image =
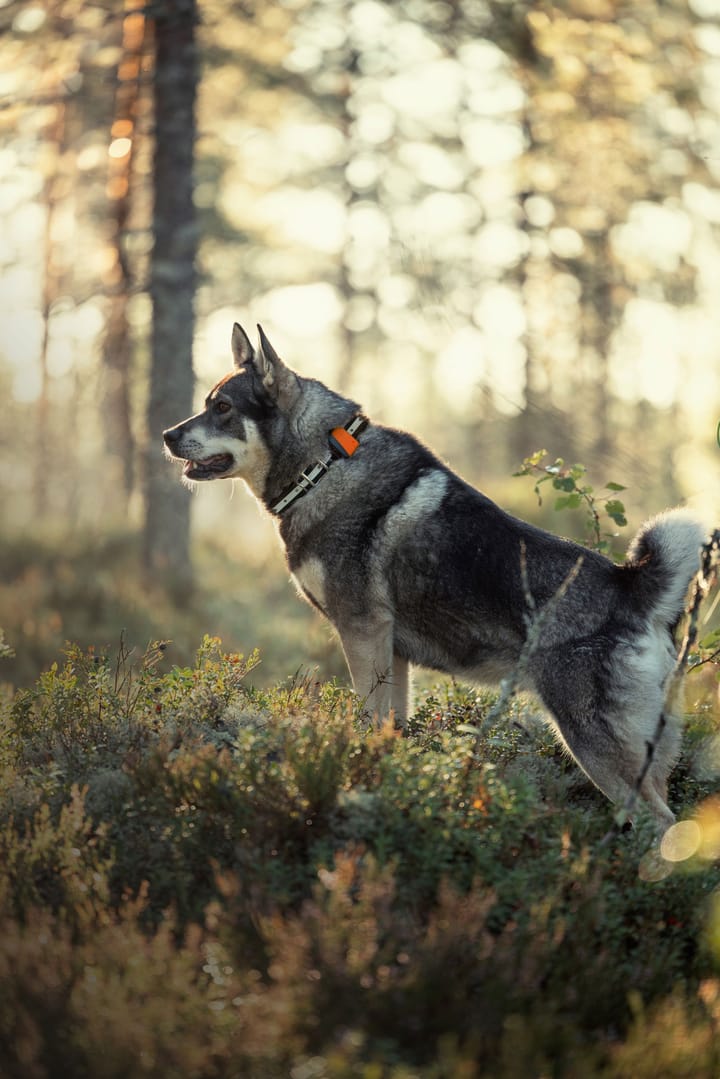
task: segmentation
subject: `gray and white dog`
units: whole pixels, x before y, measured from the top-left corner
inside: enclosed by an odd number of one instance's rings
[[[622,565],[512,517],[454,473],[411,435],[369,422],[354,403],[316,380],[299,376],[282,362],[261,329],[257,351],[237,323],[231,336],[235,368],[210,391],[202,411],[163,433],[168,452],[183,461],[187,481],[240,477],[277,521],[292,575],[302,593],[336,627],[356,691],[365,700],[368,712],[404,723],[408,710],[410,664],[431,668],[472,681],[493,682],[509,674],[524,655],[525,687],[533,690],[548,709],[561,740],[588,776],[614,802],[624,802],[636,785],[661,713],[666,709],[667,723],[639,792],[661,827],[675,820],[667,804],[667,778],[679,752],[680,726],[665,697],[675,660],[674,634],[706,535],[703,526],[684,509],[658,515],[639,530]],[[552,611],[532,652],[523,649],[532,620],[552,600]]]

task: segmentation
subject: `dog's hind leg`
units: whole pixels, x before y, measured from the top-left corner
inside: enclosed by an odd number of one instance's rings
[[[599,713],[579,724],[566,717],[558,725],[563,740],[586,775],[619,807],[632,804],[637,797],[648,806],[658,825],[663,831],[675,823],[675,816],[667,804],[667,777],[677,758],[680,738],[675,716],[665,715],[660,737],[655,738],[662,711],[662,705],[655,711],[647,710],[642,714],[625,714],[608,719]]]
[[[620,741],[611,732],[602,741],[593,739],[591,746],[573,745],[565,738],[571,752],[583,770],[608,798],[620,808],[630,806],[630,820],[634,815],[632,807],[636,798],[644,802],[663,831],[674,823],[675,817],[667,803],[667,775],[676,754],[668,752],[666,739],[661,740],[660,744],[652,749],[652,734],[647,741],[640,739]],[[648,766],[648,753],[653,756]]]
[[[635,668],[633,680],[626,679],[619,663],[611,674],[598,678],[587,653],[582,664],[568,661],[561,671],[556,662],[536,672],[536,687],[550,710],[560,737],[575,760],[596,786],[620,808],[639,797],[649,808],[661,829],[669,827],[675,819],[667,804],[667,777],[678,755],[680,738],[677,720],[672,714],[664,712],[664,694],[661,679],[647,679],[640,686]],[[660,736],[655,738],[661,715],[664,719]]]
[[[668,828],[676,819],[667,804],[668,777],[680,753],[681,723],[674,709],[679,703],[676,690],[668,696],[668,683],[675,665],[675,653],[672,639],[666,627],[651,626],[632,643],[618,649],[613,657],[608,679],[609,704],[606,710],[613,733],[633,767],[632,788],[648,806],[662,828]]]
[[[673,824],[676,819],[667,804],[667,776],[676,754],[670,748],[671,739],[665,734],[653,751],[651,761],[648,767],[648,745],[652,744],[653,732],[649,731],[646,739],[641,730],[609,721],[602,714],[584,715],[579,723],[577,717],[555,712],[552,718],[562,741],[576,762],[595,785],[619,808],[632,805],[637,797],[645,803],[662,831]],[[630,820],[634,815],[631,808]]]
[[[665,828],[674,823],[675,818],[668,806],[668,777],[679,756],[681,740],[681,723],[679,717],[670,710],[666,710],[656,716],[654,730],[645,744],[646,752],[650,757],[645,780],[640,790],[640,794]]]

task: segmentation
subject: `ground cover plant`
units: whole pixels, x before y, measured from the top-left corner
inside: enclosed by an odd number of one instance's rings
[[[642,818],[632,833],[607,835],[613,813],[603,799],[561,755],[528,701],[514,699],[500,718],[492,710],[494,695],[447,685],[423,701],[405,737],[387,726],[368,731],[350,694],[335,685],[297,679],[270,691],[251,687],[253,657],[225,654],[218,640],[206,637],[192,666],[172,666],[161,643],[140,656],[73,647],[38,682],[6,700],[1,751],[0,852],[0,1074],[11,1076],[314,1076],[716,1075],[720,1010],[720,800],[708,758],[717,738],[715,717],[708,706],[691,717],[671,799],[698,833],[691,850],[648,856],[652,835]]]
[[[639,813],[634,829],[622,831],[610,805],[562,754],[532,701],[505,685],[498,694],[446,683],[422,694],[407,731],[368,728],[355,697],[335,682],[297,675],[269,689],[256,682],[258,655],[227,652],[216,637],[204,637],[194,657],[162,639],[139,651],[122,639],[113,647],[70,645],[29,687],[4,693],[0,731],[0,1075],[11,1077],[314,1079],[466,1079],[521,1076],[714,1077],[720,1072],[720,736],[717,712],[717,634],[709,632],[688,651],[688,711],[682,757],[672,776],[670,798],[680,821],[657,846],[650,822]],[[600,514],[621,525],[617,485],[608,485],[600,503],[578,469],[557,462],[544,471],[537,454],[521,474],[545,477],[560,494],[559,509],[581,510],[595,539],[610,543]],[[0,639],[0,664],[13,662],[12,649]]]

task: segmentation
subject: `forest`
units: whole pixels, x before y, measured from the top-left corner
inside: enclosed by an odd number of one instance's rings
[[[641,520],[672,505],[687,504],[715,528],[720,518],[720,0],[0,0],[0,472],[0,1076],[466,1079],[521,1076],[714,1077],[720,1073],[720,754],[717,596],[711,578],[690,626],[683,749],[669,792],[678,821],[658,846],[641,812],[631,831],[553,740],[534,698],[419,676],[415,713],[403,737],[389,725],[367,730],[338,644],[324,620],[295,595],[272,522],[239,482],[187,486],[163,454],[162,431],[192,413],[231,366],[231,326],[261,323],[288,364],[356,399],[375,421],[413,431],[459,473],[513,513],[621,559]]]

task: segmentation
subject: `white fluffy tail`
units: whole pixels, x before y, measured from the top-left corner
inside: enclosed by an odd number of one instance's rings
[[[676,625],[683,612],[689,584],[700,567],[700,550],[707,540],[708,533],[704,524],[689,510],[678,508],[660,514],[644,523],[633,540],[627,552],[626,568],[635,574],[634,588],[638,602],[654,620],[671,628]]]

